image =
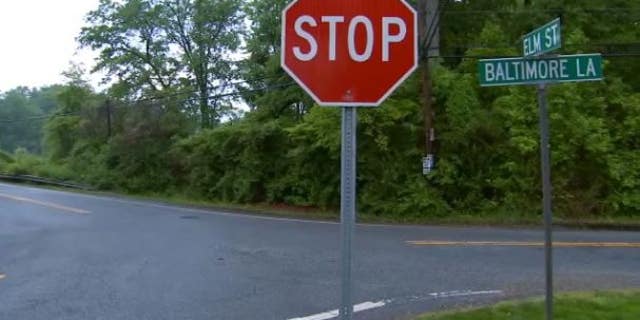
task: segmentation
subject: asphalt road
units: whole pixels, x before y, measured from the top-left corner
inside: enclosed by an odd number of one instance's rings
[[[0,183],[0,319],[28,320],[147,319],[301,319],[310,320],[331,319],[331,310],[339,308],[340,296],[339,225],[334,223],[268,218],[184,208],[151,202],[76,194]],[[504,299],[543,294],[543,248],[537,245],[543,238],[542,230],[526,229],[429,227],[359,225],[355,234],[354,273],[354,302],[358,304],[355,319],[407,319],[418,313],[455,307],[482,304]],[[555,250],[555,277],[557,290],[575,290],[640,287],[640,232],[620,232],[556,230],[555,239],[569,244]],[[479,243],[461,244],[450,241],[474,241]],[[599,245],[622,245],[627,247],[595,247]]]

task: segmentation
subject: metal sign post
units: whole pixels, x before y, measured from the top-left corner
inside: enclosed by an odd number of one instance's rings
[[[543,208],[545,231],[545,306],[546,320],[553,320],[553,285],[552,224],[552,193],[550,155],[549,130],[549,123],[547,101],[546,84],[542,83],[538,85],[539,116],[541,159],[541,170],[543,197]]]
[[[352,263],[352,240],[355,221],[356,183],[356,162],[357,144],[356,137],[357,115],[355,107],[342,107],[342,119],[341,138],[342,142],[341,153],[341,232],[342,244],[341,248],[342,260],[342,298],[340,311],[341,319],[346,320],[352,319],[353,310],[351,280]]]

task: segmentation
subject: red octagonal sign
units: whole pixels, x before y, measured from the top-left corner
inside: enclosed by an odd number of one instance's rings
[[[417,14],[414,9],[403,0],[295,0],[283,10],[282,53],[282,66],[315,100],[318,104],[328,106],[377,106],[417,68],[418,56]]]

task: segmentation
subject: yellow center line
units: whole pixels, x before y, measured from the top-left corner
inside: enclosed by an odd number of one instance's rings
[[[65,206],[49,202],[42,201],[21,197],[4,194],[0,192],[0,198],[3,198],[16,201],[27,203],[34,204],[50,208],[64,211],[79,214],[88,214],[91,212],[86,210],[75,208]]]
[[[406,241],[407,244],[417,246],[502,246],[525,247],[543,247],[545,242],[533,242],[501,241],[436,241],[424,240],[422,241]],[[578,248],[640,248],[640,243],[636,242],[566,242],[558,241],[553,243],[553,247]]]

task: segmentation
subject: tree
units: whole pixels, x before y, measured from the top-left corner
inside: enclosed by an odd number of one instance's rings
[[[59,85],[35,89],[31,89],[24,87],[19,87],[0,95],[0,149],[12,152],[18,148],[23,148],[30,152],[37,153],[41,152],[42,129],[47,116],[53,112],[57,106],[57,96],[61,89]]]
[[[12,152],[19,147],[23,147],[28,149],[33,152],[39,151],[39,138],[38,126],[36,122],[38,117],[42,115],[40,110],[30,102],[31,90],[25,87],[20,87],[9,91],[2,95],[0,102],[0,119],[2,119],[2,124],[0,127],[0,148]]]
[[[46,153],[51,160],[56,161],[60,161],[70,156],[73,149],[79,141],[89,139],[95,135],[90,135],[82,128],[91,129],[96,128],[96,124],[88,121],[88,114],[94,109],[97,104],[97,96],[89,86],[85,85],[70,83],[61,90],[57,96],[58,101],[58,105],[54,113],[47,120],[44,126],[44,141]]]
[[[101,52],[95,70],[106,70],[109,78],[116,78],[117,84],[113,90],[130,99],[141,98],[157,98],[180,93],[186,97],[183,107],[187,109],[196,100],[197,109],[192,113],[199,116],[202,127],[208,127],[220,121],[225,109],[218,95],[228,89],[228,82],[234,78],[235,64],[231,54],[239,47],[243,24],[239,0],[130,0],[124,1],[102,0],[98,9],[89,13],[87,20],[88,26],[82,29],[79,40],[82,45]]]
[[[243,97],[251,109],[260,113],[263,117],[271,118],[289,117],[301,122],[303,116],[313,106],[313,102],[309,97],[284,71],[280,66],[281,24],[281,12],[289,1],[285,0],[251,0],[246,3],[244,7],[248,19],[252,24],[246,40],[246,49],[248,56],[242,61],[240,71],[241,75],[244,80],[238,89],[244,93]]]

